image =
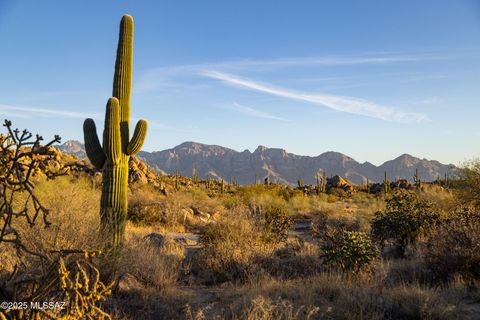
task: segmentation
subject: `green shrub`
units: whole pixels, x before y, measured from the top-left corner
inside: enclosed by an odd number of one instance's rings
[[[399,246],[402,255],[405,255],[405,249],[410,245],[414,245],[416,242],[426,231],[431,230],[440,219],[440,215],[433,204],[426,200],[419,199],[416,194],[403,191],[398,191],[386,200],[386,209],[375,213],[372,225],[372,233],[375,239],[379,241],[383,247],[386,241],[390,241]]]
[[[325,241],[321,247],[322,251],[321,255],[324,265],[338,267],[341,271],[357,273],[361,270],[367,268],[378,255],[378,249],[374,243],[367,234],[360,232],[340,230],[332,235],[325,235]]]

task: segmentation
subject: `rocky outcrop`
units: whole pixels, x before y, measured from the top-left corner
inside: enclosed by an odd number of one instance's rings
[[[342,178],[341,176],[335,175],[334,177],[330,178],[327,179],[327,185],[326,183],[327,192],[331,192],[332,189],[340,189],[348,193],[352,193],[356,190],[354,184],[346,179]]]

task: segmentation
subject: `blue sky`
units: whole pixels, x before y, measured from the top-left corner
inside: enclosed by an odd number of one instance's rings
[[[19,128],[27,128],[48,137],[58,133],[62,138],[83,140],[82,124],[85,117],[94,117],[101,131],[105,106],[111,90],[119,20],[124,13],[132,14],[135,21],[134,79],[132,102],[132,117],[149,119],[150,126],[144,150],[164,150],[185,141],[217,144],[239,150],[254,149],[259,145],[282,148],[297,154],[314,155],[333,150],[347,154],[358,160],[378,164],[404,153],[455,164],[480,155],[480,107],[480,5],[475,1],[211,1],[20,1],[0,0],[0,117],[12,120]]]

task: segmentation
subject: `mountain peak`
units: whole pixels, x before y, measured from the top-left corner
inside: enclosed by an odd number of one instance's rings
[[[180,144],[173,148],[173,149],[186,148],[200,148],[207,145],[191,141],[187,141]]]
[[[255,153],[262,153],[268,150],[269,149],[265,146],[259,145],[254,152]]]
[[[67,140],[67,141],[60,145],[56,146],[56,148],[60,150],[63,153],[76,155],[77,157],[82,158],[86,157],[85,148],[83,143],[77,140]]]
[[[406,153],[403,154],[393,160],[390,161],[395,162],[399,162],[408,167],[414,166],[421,162],[422,160],[411,155]]]
[[[314,184],[318,172],[324,172],[329,176],[338,175],[349,179],[356,184],[364,183],[368,178],[370,182],[379,182],[383,180],[385,170],[390,180],[398,178],[412,180],[417,168],[419,174],[424,181],[432,181],[446,173],[450,176],[454,173],[454,166],[441,164],[437,161],[422,160],[405,153],[393,160],[388,161],[380,166],[376,166],[368,162],[360,163],[345,154],[333,151],[329,151],[314,157],[297,155],[280,148],[269,148],[260,144],[253,153],[247,150],[240,152],[217,145],[209,145],[191,141],[187,141],[173,148],[162,151],[150,152],[140,151],[139,156],[152,167],[167,173],[173,174],[177,169],[181,175],[190,176],[194,167],[201,179],[205,179],[209,176],[228,181],[234,178],[241,184],[251,184],[256,174],[261,179],[267,177],[294,185],[300,176],[306,184]],[[57,147],[63,152],[85,157],[84,145],[78,141],[70,140]]]

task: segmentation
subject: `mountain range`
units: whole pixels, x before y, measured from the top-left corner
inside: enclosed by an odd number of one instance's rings
[[[185,142],[175,147],[161,151],[148,152],[142,151],[137,156],[158,172],[166,174],[173,174],[177,172],[184,176],[191,176],[195,172],[201,180],[208,177],[230,181],[234,179],[240,184],[251,184],[255,182],[255,177],[262,181],[267,176],[271,181],[287,184],[296,184],[300,176],[305,184],[314,184],[316,180],[316,175],[325,172],[326,176],[341,175],[356,184],[365,183],[367,179],[371,182],[383,182],[385,171],[389,180],[404,179],[412,181],[417,168],[420,178],[424,181],[432,181],[438,178],[442,178],[446,175],[451,176],[455,175],[455,166],[451,164],[443,164],[437,161],[417,158],[408,154],[404,154],[379,166],[374,165],[368,162],[360,163],[348,156],[341,153],[331,151],[323,153],[315,157],[292,154],[283,149],[260,146],[252,153],[248,150],[241,152],[221,146],[204,144],[193,142]],[[64,153],[73,154],[81,158],[86,157],[84,146],[80,141],[70,140],[56,147]]]

